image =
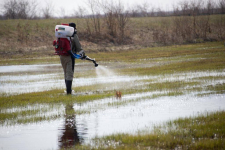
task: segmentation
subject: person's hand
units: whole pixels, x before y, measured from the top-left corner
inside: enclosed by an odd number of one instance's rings
[[[85,53],[84,51],[80,52],[79,54],[81,57],[81,59],[85,59],[86,58]]]

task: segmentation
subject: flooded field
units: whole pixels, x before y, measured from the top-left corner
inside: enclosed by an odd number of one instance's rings
[[[118,74],[107,68],[116,67],[114,66],[100,66],[94,69],[92,65],[83,64],[76,67],[75,74],[74,82],[73,83],[74,87],[95,85],[96,84],[104,84],[106,85],[104,90],[120,89],[121,87],[123,88],[131,86],[139,86],[148,84],[152,83],[175,82],[179,81],[184,82],[200,82],[202,83],[195,86],[206,86],[210,85],[223,84],[225,80],[224,77],[225,71],[200,71],[196,72],[180,73],[167,75],[147,76],[148,75],[140,76],[136,76],[122,75]],[[61,89],[65,87],[63,80],[63,74],[62,70],[61,65],[57,64],[52,64],[48,65],[30,65],[8,66],[0,66],[0,84],[1,82],[0,91],[1,94],[7,94],[11,95],[24,93],[37,92],[55,89]],[[76,76],[76,72],[84,72],[88,70],[89,75],[88,77],[84,76]]]
[[[143,100],[119,106],[115,105],[110,107],[108,103],[115,103],[114,99],[103,99],[95,102],[85,103],[81,105],[78,104],[62,106],[54,113],[63,113],[72,109],[75,111],[89,108],[94,112],[77,115],[68,115],[60,117],[56,120],[37,122],[39,123],[19,124],[8,126],[0,126],[0,132],[1,148],[4,149],[58,149],[64,147],[72,146],[76,144],[90,144],[92,138],[118,133],[137,133],[138,130],[145,129],[149,130],[153,129],[154,125],[160,124],[164,122],[182,117],[193,116],[203,113],[219,110],[225,110],[225,100],[224,102],[225,95],[215,95],[207,97],[203,97],[199,98],[194,96],[186,95],[188,96],[164,97],[153,99],[144,98]],[[124,100],[132,99],[133,95],[126,95]],[[146,93],[147,95],[151,95],[150,93]],[[68,143],[64,143],[65,139]]]
[[[182,117],[194,116],[209,112],[225,110],[225,94],[217,92],[212,88],[225,83],[225,70],[215,71],[200,71],[158,75],[131,75],[121,74],[113,70],[116,65],[105,64],[96,68],[87,64],[77,64],[76,71],[73,86],[76,89],[82,88],[84,90],[75,91],[70,99],[75,99],[80,95],[90,95],[94,93],[115,92],[115,90],[127,91],[131,90],[131,93],[122,93],[122,98],[109,97],[81,103],[67,103],[37,104],[1,109],[1,114],[6,114],[10,117],[1,122],[0,129],[0,149],[7,150],[19,149],[23,150],[56,149],[73,146],[77,144],[89,144],[94,145],[92,139],[96,137],[100,137],[117,133],[127,133],[134,134],[141,130],[152,130],[154,126],[159,125],[167,121],[176,119]],[[23,93],[39,92],[48,90],[61,89],[60,95],[65,95],[63,91],[65,85],[61,66],[57,64],[45,65],[30,65],[0,66],[0,93],[3,95],[15,95]],[[78,72],[84,72],[87,71],[89,75],[82,76]]]

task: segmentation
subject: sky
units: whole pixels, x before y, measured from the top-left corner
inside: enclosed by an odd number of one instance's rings
[[[70,15],[74,13],[74,11],[78,9],[78,6],[83,7],[87,7],[87,0],[36,0],[36,1],[41,9],[47,5],[55,6],[54,7],[54,11],[53,15],[56,16],[59,14],[60,14],[60,10],[64,9],[66,15]],[[172,10],[173,3],[174,4],[179,4],[177,3],[183,0],[120,0],[120,2],[125,5],[124,6],[129,8],[134,6],[137,5],[144,4],[146,1],[150,6],[154,6],[155,8],[159,8],[159,7],[163,10]],[[2,7],[5,1],[8,1],[6,0],[0,0],[0,6]],[[119,1],[119,0],[113,0],[112,2]],[[34,0],[28,0],[28,1],[32,2]],[[112,0],[105,0],[108,1],[112,1]]]
[[[132,7],[139,4],[143,4],[147,2],[150,6],[155,6],[153,7],[159,8],[159,7],[164,10],[172,10],[173,3],[174,4],[176,4],[183,0],[120,0],[121,3],[125,5],[124,6],[128,7]],[[88,0],[63,0],[63,2],[62,4],[62,0],[51,0],[54,1],[54,6],[55,10],[60,10],[62,7],[65,8],[67,14],[73,13],[78,7],[79,6],[83,7],[87,7],[87,3],[84,2]],[[40,0],[38,1],[43,1],[44,4],[46,0]],[[114,2],[117,1],[119,0],[114,0]],[[109,1],[113,1],[111,0],[106,0]],[[50,0],[49,0],[47,1],[52,1]]]
[[[52,15],[59,18],[62,11],[63,9],[65,13],[63,13],[67,16],[73,15],[75,11],[77,11],[79,6],[82,7],[86,7],[87,10],[90,7],[87,7],[87,1],[89,0],[35,0],[38,3],[39,7],[39,8],[43,8],[47,5],[53,6],[54,10],[53,14]],[[175,6],[177,5],[181,2],[184,1],[188,1],[190,0],[102,0],[104,1],[114,2],[113,3],[120,1],[126,8],[131,8],[135,6],[136,5],[143,5],[144,3],[148,3],[150,7],[159,8],[162,10],[167,11],[172,11],[175,4]],[[2,7],[5,1],[8,1],[6,0],[0,0],[0,6]],[[2,14],[2,9],[0,9],[0,13]],[[31,2],[34,1],[34,0],[27,0]],[[201,0],[205,2],[209,0]],[[40,13],[41,13],[41,11],[37,11]],[[212,0],[215,1],[217,0]],[[20,0],[16,0],[18,1]]]

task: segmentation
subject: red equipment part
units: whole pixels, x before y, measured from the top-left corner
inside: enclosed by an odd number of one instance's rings
[[[58,38],[58,40],[53,41],[53,46],[55,46],[55,55],[69,55],[68,51],[71,50],[70,41],[66,38]]]

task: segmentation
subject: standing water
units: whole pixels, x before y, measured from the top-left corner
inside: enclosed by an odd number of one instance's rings
[[[31,106],[1,109],[0,113],[16,114],[17,112],[21,114],[25,111],[30,111],[35,110],[38,112],[34,116],[30,115],[17,118],[8,118],[4,122],[0,122],[0,149],[7,150],[11,150],[15,149],[22,150],[57,149],[80,144],[89,143],[92,138],[118,133],[135,133],[139,130],[147,129],[151,130],[156,124],[160,124],[166,121],[176,119],[180,117],[196,116],[200,113],[217,111],[220,110],[225,110],[225,94],[217,94],[213,91],[204,91],[192,90],[193,88],[204,87],[211,85],[224,84],[225,82],[224,76],[225,71],[217,72],[213,71],[199,72],[192,73],[192,72],[158,76],[120,76],[109,67],[101,65],[95,68],[96,76],[75,78],[75,86],[87,86],[96,84],[106,87],[105,90],[114,89],[140,89],[143,85],[147,84],[151,87],[154,83],[185,82],[189,83],[198,82],[198,85],[187,85],[182,89],[188,92],[178,96],[166,96],[169,91],[162,89],[159,91],[149,91],[140,93],[128,94],[124,94],[120,100],[113,97],[101,99],[92,102],[88,102],[80,104],[63,104],[49,105],[37,104]],[[64,88],[62,69],[60,65],[29,65],[27,66],[11,66],[0,67],[0,93],[7,93],[9,90],[12,94],[14,90],[18,92],[34,92],[34,87],[38,87],[35,90],[46,90],[45,87],[51,87]],[[37,122],[19,123],[11,123],[18,119],[24,119],[31,120],[39,117],[52,119]],[[198,95],[204,95],[206,92],[206,96],[199,97]],[[82,66],[76,68],[87,68]]]

